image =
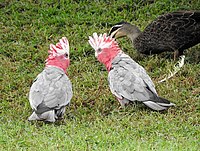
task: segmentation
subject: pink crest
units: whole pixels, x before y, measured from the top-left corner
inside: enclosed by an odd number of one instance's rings
[[[69,57],[69,43],[66,37],[61,37],[63,38],[58,41],[60,42],[55,45],[54,44],[50,44],[50,50],[48,51],[51,57],[59,56],[63,55],[68,54]]]
[[[45,62],[46,62],[46,66],[53,66],[63,69],[63,71],[67,71],[66,70],[68,67],[70,63],[69,54],[69,43],[66,37],[62,37],[56,45],[52,44],[50,44],[50,50],[48,51],[49,53],[49,55]]]
[[[105,33],[102,35],[101,33],[98,37],[97,33],[93,33],[93,37],[89,36],[89,43],[93,48],[96,52],[98,49],[103,49],[107,48],[118,47],[118,45],[114,38],[112,38]]]
[[[93,37],[89,36],[89,43],[93,48],[95,51],[95,55],[99,61],[105,65],[108,71],[110,71],[112,64],[112,60],[121,52],[122,52],[118,45],[118,44],[115,40],[115,39],[109,36],[108,37],[106,33],[102,34],[104,35],[100,34],[98,37],[97,33],[93,33]]]

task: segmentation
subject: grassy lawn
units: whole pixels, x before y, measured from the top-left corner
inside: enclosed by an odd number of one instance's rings
[[[172,58],[170,53],[144,57],[138,55],[127,38],[117,40],[121,48],[135,60],[145,68],[154,81],[159,95],[168,99],[177,105],[167,111],[162,113],[152,111],[140,104],[132,104],[121,110],[119,104],[109,90],[107,79],[107,73],[104,66],[99,63],[94,56],[94,52],[88,43],[88,36],[94,32],[101,33],[108,32],[112,25],[123,20],[129,22],[136,24],[142,30],[154,19],[159,15],[167,12],[179,10],[194,10],[200,9],[200,0],[179,0],[175,1],[167,0],[149,0],[145,1],[141,0],[135,0],[134,3],[130,0],[116,0],[106,1],[98,0],[72,1],[68,0],[59,2],[47,0],[42,1],[34,0],[25,0],[15,1],[5,0],[0,2],[0,14],[1,18],[0,25],[0,107],[0,150],[4,151],[21,150],[73,150],[77,151],[88,150],[111,150],[120,151],[125,150],[135,151],[158,150],[197,151],[200,146],[200,52],[200,44],[194,47],[185,51],[186,59],[186,63],[180,72],[173,78],[163,83],[156,83],[165,75],[175,62]],[[45,124],[42,122],[35,122],[31,123],[26,120],[32,112],[27,98],[30,87],[35,77],[43,70],[48,48],[50,43],[55,43],[63,36],[68,37],[70,43],[71,59],[71,63],[68,73],[73,85],[74,96],[73,96],[70,107],[68,107],[64,119],[53,124]]]

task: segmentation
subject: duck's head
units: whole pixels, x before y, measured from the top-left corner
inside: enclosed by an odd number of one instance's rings
[[[120,22],[111,27],[110,31],[109,32],[109,36],[113,38],[117,38],[115,39],[126,36],[130,38],[132,40],[134,40],[141,32],[138,28],[138,27],[127,22],[123,22],[125,21],[121,22]]]

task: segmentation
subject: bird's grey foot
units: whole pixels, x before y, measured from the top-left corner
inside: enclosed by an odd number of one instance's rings
[[[180,72],[181,67],[183,67],[184,63],[185,55],[183,55],[179,57],[179,60],[174,66],[173,72],[169,71],[171,72],[163,79],[157,82],[159,83],[163,82],[169,79],[175,75],[179,70]]]
[[[124,98],[123,99],[117,98],[121,106],[120,107],[120,108],[124,108],[128,103],[129,105],[129,100],[128,100]]]

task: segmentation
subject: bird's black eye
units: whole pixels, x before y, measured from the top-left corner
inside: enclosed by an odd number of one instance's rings
[[[100,48],[99,48],[97,49],[97,53],[99,53],[103,50]]]
[[[65,57],[68,58],[68,54],[66,52]]]

